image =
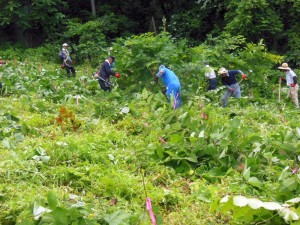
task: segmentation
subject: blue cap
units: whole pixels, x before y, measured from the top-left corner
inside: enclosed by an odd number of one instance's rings
[[[163,75],[165,68],[164,64],[163,66],[162,64],[160,67],[159,65],[159,70],[157,74],[156,73],[156,77],[161,77]]]

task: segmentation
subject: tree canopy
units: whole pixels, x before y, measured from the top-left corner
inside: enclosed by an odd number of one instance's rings
[[[83,39],[90,38],[101,33],[100,40],[109,42],[119,37],[124,37],[149,32],[168,31],[176,39],[187,39],[190,45],[194,46],[203,43],[209,36],[216,37],[226,33],[233,36],[240,35],[244,36],[248,42],[257,43],[263,39],[269,51],[285,55],[291,63],[299,64],[300,28],[299,23],[300,0],[222,0],[155,0],[147,1],[143,0],[127,1],[113,0],[109,1],[99,0],[84,1],[76,0],[46,0],[42,1],[36,0],[11,0],[7,1],[1,0],[3,8],[0,13],[0,43],[20,43],[28,47],[35,47],[47,43],[60,42],[69,38],[77,44],[82,43]]]

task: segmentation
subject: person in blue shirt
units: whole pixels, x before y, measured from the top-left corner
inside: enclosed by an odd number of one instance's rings
[[[163,82],[166,86],[166,94],[169,101],[172,99],[174,100],[174,106],[173,104],[174,109],[175,109],[181,106],[182,104],[180,96],[180,87],[181,89],[180,83],[178,78],[173,71],[167,68],[163,65],[161,65],[157,74],[156,75],[157,78],[161,78]]]
[[[226,86],[226,90],[222,98],[222,104],[225,108],[226,107],[228,103],[228,99],[230,96],[234,96],[234,98],[241,98],[241,92],[240,87],[238,81],[237,83],[236,75],[240,74],[242,75],[242,79],[247,79],[247,76],[240,70],[231,70],[229,71],[227,70],[223,67],[221,67],[218,72],[218,73],[221,77],[222,83]]]
[[[109,56],[100,67],[100,71],[93,76],[96,78],[97,78],[101,89],[109,92],[111,91],[111,87],[112,85],[109,80],[110,76],[114,76],[118,78],[120,77],[120,74],[113,71],[112,72],[113,64],[115,57],[113,56]]]

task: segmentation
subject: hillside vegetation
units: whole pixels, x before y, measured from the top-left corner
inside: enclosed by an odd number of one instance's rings
[[[200,46],[188,47],[184,41],[176,42],[166,33],[155,36],[150,33],[118,40],[113,44],[113,54],[116,58],[116,70],[121,73],[121,79],[112,78],[115,85],[111,93],[100,91],[98,82],[91,77],[107,53],[105,46],[97,58],[90,61],[78,61],[76,78],[67,79],[57,59],[60,47],[46,46],[35,49],[2,49],[0,56],[8,63],[1,67],[3,88],[1,92],[0,133],[0,225],[40,225],[44,224],[63,225],[106,224],[113,225],[137,224],[152,225],[146,206],[146,197],[150,197],[157,224],[177,225],[182,224],[299,224],[300,209],[299,202],[300,175],[298,170],[300,145],[300,132],[299,111],[286,97],[286,87],[282,86],[280,102],[278,80],[281,73],[276,69],[283,60],[282,56],[272,54],[266,51],[262,41],[257,44],[247,43],[241,36],[212,39]],[[242,99],[230,99],[228,108],[220,108],[220,99],[224,90],[220,82],[218,90],[206,92],[207,84],[204,75],[204,61],[208,61],[216,69],[222,66],[231,69],[242,69],[248,76],[248,80],[241,82]],[[161,63],[171,67],[181,81],[183,106],[177,110],[173,109],[161,91],[163,83],[153,84],[153,76]]]

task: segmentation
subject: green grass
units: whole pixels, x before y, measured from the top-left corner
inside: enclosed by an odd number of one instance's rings
[[[100,91],[97,82],[86,76],[83,66],[78,68],[78,75],[76,79],[67,80],[62,71],[56,71],[57,64],[48,64],[45,73],[53,76],[38,76],[34,65],[7,65],[4,71],[4,83],[7,87],[0,97],[1,106],[0,161],[0,225],[25,224],[125,224],[152,224],[145,206],[146,193],[151,199],[159,224],[177,225],[182,224],[244,224],[232,214],[233,207],[224,212],[219,201],[226,195],[234,196],[239,195],[284,203],[288,199],[298,196],[299,180],[289,172],[280,180],[280,175],[286,166],[294,168],[298,161],[300,142],[298,112],[289,101],[277,107],[275,91],[273,99],[245,98],[239,100],[231,99],[228,108],[219,107],[219,99],[223,90],[208,94],[201,90],[196,96],[191,96],[186,89],[183,107],[175,111],[171,109],[165,98],[156,87],[150,89],[147,83],[144,89],[123,89],[116,87],[110,94]],[[32,211],[35,203],[53,210],[34,221]],[[252,218],[254,224],[264,221],[271,223],[276,217],[281,224],[285,222],[275,210],[269,216]],[[62,106],[75,116],[75,123],[80,125],[77,129],[67,116],[62,116],[63,123],[57,122]],[[258,179],[259,184],[250,182],[245,174],[247,168],[252,172],[250,176]],[[126,105],[130,110],[128,114],[119,113]],[[21,76],[16,80],[14,73],[18,70],[22,71]],[[209,115],[209,119],[201,118],[202,111]],[[76,208],[74,204],[84,202],[84,206]],[[76,95],[80,96],[78,106],[76,102]],[[81,83],[82,78],[86,80],[86,84]],[[116,215],[115,220],[108,216]],[[145,190],[143,183],[143,175],[145,179]],[[64,218],[60,213],[69,216]],[[75,199],[69,195],[77,195]]]

